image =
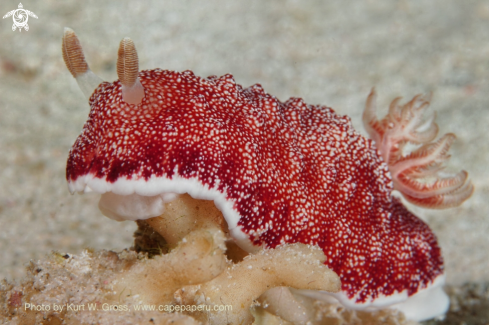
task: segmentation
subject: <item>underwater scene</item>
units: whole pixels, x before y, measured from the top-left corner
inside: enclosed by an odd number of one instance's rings
[[[21,2],[6,0],[1,3],[0,46],[0,324],[485,324],[489,323],[489,136],[486,129],[489,122],[489,4],[483,1],[321,1],[317,0],[225,1],[43,1]]]

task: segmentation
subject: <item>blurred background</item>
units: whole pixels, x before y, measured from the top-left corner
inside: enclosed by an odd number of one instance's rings
[[[106,81],[116,80],[115,64],[119,41],[126,36],[133,38],[138,50],[141,69],[159,68],[182,71],[189,69],[199,76],[233,74],[237,82],[245,87],[259,82],[266,91],[284,101],[291,96],[302,97],[309,104],[324,104],[351,118],[356,129],[366,136],[360,120],[365,100],[372,86],[378,90],[380,114],[384,114],[390,101],[398,95],[408,100],[417,93],[433,92],[432,110],[436,110],[440,133],[454,132],[458,137],[451,150],[450,170],[468,170],[476,189],[472,198],[460,207],[446,210],[428,210],[408,206],[420,217],[429,223],[438,237],[445,255],[448,283],[489,282],[489,167],[489,137],[486,129],[489,124],[489,2],[448,0],[418,1],[371,0],[367,1],[279,0],[245,0],[111,1],[22,1],[24,8],[35,13],[39,19],[28,17],[29,31],[12,31],[12,16],[0,21],[0,279],[20,279],[29,260],[42,258],[52,250],[79,254],[84,248],[120,250],[132,246],[133,221],[119,223],[102,216],[97,207],[98,195],[69,195],[65,178],[65,165],[69,150],[81,130],[89,112],[88,104],[63,62],[60,49],[63,26],[72,27],[81,40],[88,63],[93,71]],[[18,7],[19,1],[1,0],[0,11],[1,16]]]

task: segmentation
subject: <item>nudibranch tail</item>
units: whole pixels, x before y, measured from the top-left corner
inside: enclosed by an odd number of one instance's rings
[[[98,87],[102,80],[91,71],[87,63],[79,40],[75,33],[72,29],[65,27],[62,42],[62,53],[65,64],[70,72],[76,80],[80,88],[86,97],[89,99],[94,90]]]
[[[367,100],[362,122],[370,136],[375,142],[384,160],[388,165],[393,181],[395,189],[401,192],[406,199],[412,203],[428,208],[445,208],[457,206],[470,197],[473,191],[473,185],[467,181],[469,173],[462,171],[452,176],[443,173],[443,163],[449,159],[448,151],[456,136],[450,133],[443,136],[436,142],[432,142],[438,134],[438,126],[434,122],[435,114],[423,123],[422,116],[424,111],[428,108],[431,96],[424,97],[419,94],[403,106],[399,104],[401,98],[396,98],[391,102],[387,116],[379,121],[376,116],[376,92],[373,88]],[[422,146],[406,155],[403,151],[409,143]]]
[[[122,97],[124,101],[130,104],[140,104],[144,96],[144,89],[138,77],[139,72],[139,68],[137,52],[134,43],[131,39],[126,37],[120,42],[120,46],[118,51],[117,68],[117,73],[122,85]]]

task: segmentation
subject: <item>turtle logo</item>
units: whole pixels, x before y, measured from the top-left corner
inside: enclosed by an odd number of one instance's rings
[[[27,32],[29,29],[29,27],[27,23],[28,21],[28,16],[30,16],[37,19],[38,17],[32,12],[28,10],[23,9],[23,5],[19,2],[18,9],[13,10],[4,15],[3,18],[4,19],[8,17],[13,16],[13,20],[14,24],[12,26],[12,30],[15,31],[17,27],[18,29],[19,27],[19,32],[24,28]]]

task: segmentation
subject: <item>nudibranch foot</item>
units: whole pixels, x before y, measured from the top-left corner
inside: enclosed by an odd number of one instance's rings
[[[307,290],[302,289],[292,291],[298,294],[321,301],[332,302],[332,298],[348,309],[360,311],[371,311],[380,310],[388,308],[397,310],[402,312],[406,318],[411,320],[422,321],[442,316],[446,313],[449,307],[449,296],[443,291],[443,286],[445,282],[445,275],[440,275],[431,283],[427,287],[420,290],[414,295],[409,296],[406,291],[399,293],[397,292],[388,296],[379,296],[375,299],[366,303],[357,303],[351,299],[343,292],[334,293],[321,291]]]
[[[436,141],[432,142],[438,134],[438,126],[434,122],[435,114],[424,122],[422,118],[424,111],[428,108],[431,95],[425,97],[418,95],[404,105],[400,105],[400,97],[393,100],[390,105],[388,114],[380,121],[376,118],[376,93],[373,88],[367,100],[362,122],[370,136],[374,140],[383,159],[388,165],[393,181],[395,189],[402,193],[405,198],[412,203],[427,208],[436,208],[440,209],[458,206],[471,196],[473,191],[473,186],[468,180],[468,175],[466,171],[461,171],[455,175],[444,172],[443,163],[449,159],[448,151],[456,136],[450,133],[446,134]],[[406,153],[408,144],[418,145],[418,148]]]

